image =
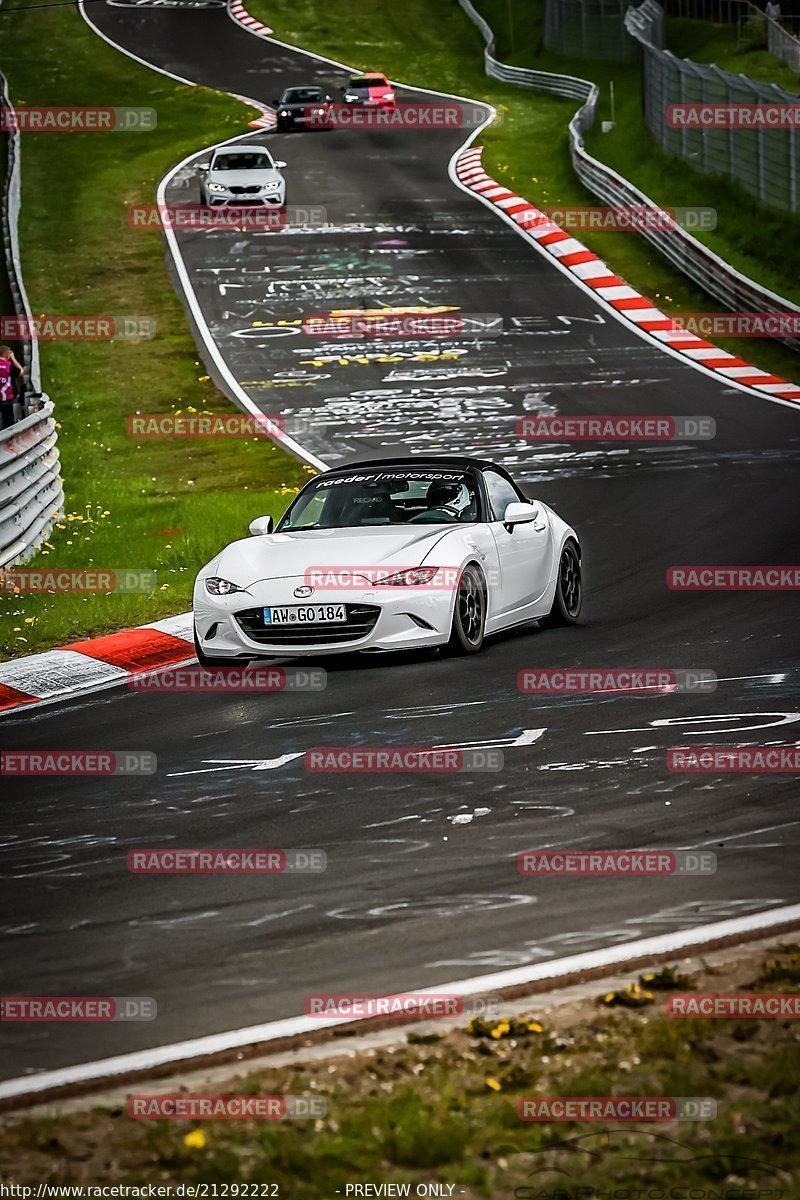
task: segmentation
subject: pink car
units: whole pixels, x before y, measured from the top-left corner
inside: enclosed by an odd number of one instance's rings
[[[395,107],[396,101],[395,94],[391,85],[383,73],[369,73],[361,76],[351,78],[344,92],[344,101],[349,104],[359,104],[389,108]]]

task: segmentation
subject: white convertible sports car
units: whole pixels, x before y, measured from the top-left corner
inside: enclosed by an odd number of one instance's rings
[[[535,619],[548,624],[575,624],[579,617],[582,597],[580,545],[575,531],[544,503],[526,499],[505,469],[483,459],[437,457],[370,460],[314,476],[301,490],[275,528],[271,517],[258,517],[250,524],[251,537],[230,544],[198,573],[193,603],[196,651],[200,665],[212,667],[260,658],[447,646],[456,653],[479,652],[486,636]]]

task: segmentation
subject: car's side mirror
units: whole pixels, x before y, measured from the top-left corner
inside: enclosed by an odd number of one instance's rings
[[[521,502],[512,502],[506,506],[503,518],[503,524],[507,526],[512,526],[523,523],[529,523],[535,520],[539,513],[539,507],[535,503]]]
[[[282,160],[275,160],[274,165],[276,169],[283,169],[287,167],[287,163]]]
[[[206,172],[210,170],[210,166],[211,166],[210,162],[205,162],[198,164],[197,169],[202,172]]]
[[[266,535],[271,533],[274,525],[272,516],[261,516],[254,519],[249,525],[249,531],[252,536]]]

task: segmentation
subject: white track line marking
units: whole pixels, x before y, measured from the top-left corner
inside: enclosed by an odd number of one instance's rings
[[[483,994],[606,967],[622,966],[632,960],[672,954],[716,940],[756,933],[800,921],[800,903],[739,917],[574,955],[558,960],[528,965],[414,990],[415,995],[453,994],[463,996]],[[107,1080],[112,1077],[190,1061],[196,1058],[243,1047],[311,1033],[327,1028],[355,1028],[363,1018],[345,1022],[337,1018],[320,1018],[305,1015],[224,1032],[5,1081],[0,1084],[0,1100],[13,1099],[80,1083]]]
[[[165,227],[163,231],[187,302],[205,347],[239,405],[254,416],[262,412],[246,393],[231,372],[212,336],[197,299],[177,243],[174,229]],[[115,42],[94,24],[85,11],[85,0],[78,0],[80,12],[89,27],[110,46],[140,64],[185,85],[197,86],[195,82],[177,75],[144,59]],[[191,161],[212,149],[254,136],[246,132],[205,147],[187,156],[167,173],[159,183],[157,191],[157,204],[166,208],[165,189],[178,172]],[[328,465],[290,437],[283,435],[274,439],[302,460],[322,471],[328,470]],[[264,105],[250,97],[220,91],[264,113]]]
[[[800,824],[800,821],[790,821],[785,823],[744,831],[740,834],[718,835],[714,838],[694,844],[677,847],[675,848],[681,850],[691,850],[707,846],[725,844],[736,841],[742,838],[796,826]]]

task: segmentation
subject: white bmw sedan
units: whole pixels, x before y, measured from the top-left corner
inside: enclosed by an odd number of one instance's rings
[[[317,475],[303,487],[275,528],[271,517],[258,517],[250,524],[251,537],[230,544],[198,573],[193,600],[195,642],[199,664],[211,667],[262,658],[445,646],[459,654],[477,653],[488,635],[537,619],[542,624],[576,624],[582,607],[581,552],[576,532],[543,502],[527,500],[505,469],[483,459],[445,457],[372,460]]]
[[[266,146],[241,143],[217,148],[209,162],[200,164],[200,198],[203,205],[215,207],[224,206],[246,207],[283,206],[286,202],[286,181],[281,172],[287,165],[283,160],[274,160]]]

